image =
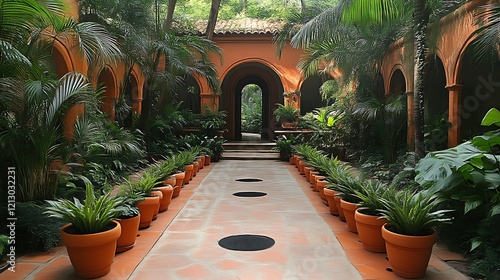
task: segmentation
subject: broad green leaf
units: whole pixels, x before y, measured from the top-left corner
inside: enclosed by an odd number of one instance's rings
[[[492,217],[496,215],[499,215],[500,213],[500,205],[496,205],[492,207],[490,211],[489,216]]]
[[[489,126],[493,124],[497,126],[500,126],[500,111],[495,108],[491,108],[484,117],[481,123],[482,126]]]
[[[466,214],[470,211],[475,209],[481,205],[483,204],[481,197],[475,196],[471,196],[473,197],[469,197],[465,202],[464,210],[464,214]]]

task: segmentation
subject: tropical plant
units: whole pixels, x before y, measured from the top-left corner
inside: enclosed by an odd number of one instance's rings
[[[276,103],[277,107],[273,112],[274,116],[276,117],[276,121],[279,122],[283,121],[290,122],[294,122],[298,120],[299,114],[299,109],[294,108],[293,106],[288,104],[287,105],[279,104],[281,103]]]
[[[208,106],[205,106],[205,112],[202,114],[200,122],[201,127],[204,131],[205,135],[209,137],[213,137],[217,135],[217,132],[225,129],[226,122],[225,119],[227,116],[227,112],[223,110],[219,111]]]
[[[287,137],[286,135],[280,135],[276,140],[276,146],[272,148],[272,150],[277,151],[278,151],[280,155],[280,160],[285,161],[289,160],[292,155],[294,152],[294,146],[300,143],[303,139],[302,135],[298,135],[298,136],[291,135]]]
[[[105,231],[108,225],[119,216],[120,212],[116,207],[121,203],[118,198],[110,196],[110,192],[100,196],[96,195],[91,184],[86,184],[86,197],[83,203],[75,197],[73,201],[65,199],[60,199],[56,201],[47,201],[50,205],[45,212],[50,217],[54,217],[59,218],[71,224],[77,229],[79,233],[85,234],[96,233]]]
[[[500,178],[498,171],[500,167],[497,152],[500,145],[500,128],[475,137],[471,140],[449,149],[429,153],[426,157],[418,162],[416,169],[417,175],[415,180],[430,193],[437,193],[445,198],[458,213],[460,220],[467,219],[473,231],[476,231],[470,239],[470,251],[480,248],[484,251],[484,246],[494,240],[499,240],[491,236],[500,214],[500,198],[499,194]],[[485,126],[494,125],[500,127],[500,112],[493,107],[485,116],[481,124]]]
[[[5,235],[0,235],[0,261],[4,261],[4,257],[8,254],[5,253],[8,251],[8,247],[9,237]]]
[[[378,216],[382,214],[380,211],[381,209],[385,209],[384,205],[381,199],[389,200],[394,199],[396,193],[396,189],[391,186],[387,186],[377,180],[366,180],[362,182],[361,190],[354,190],[355,195],[360,199],[359,208],[364,214]]]
[[[395,95],[391,95],[385,102],[374,97],[365,102],[356,104],[355,109],[353,113],[363,119],[372,122],[374,132],[378,140],[378,144],[384,148],[384,161],[391,164],[396,158],[396,154],[399,146],[406,144],[404,140],[406,139],[404,133],[406,126],[407,113],[406,104],[406,96],[403,94],[399,94]]]
[[[383,214],[383,218],[387,219],[390,226],[390,230],[403,235],[422,236],[431,234],[434,227],[446,222],[448,222],[452,219],[444,215],[452,210],[434,210],[442,201],[437,195],[411,191],[407,190],[403,190],[398,192],[394,198],[388,199],[380,199],[385,208],[380,210]]]
[[[224,144],[226,140],[222,137],[214,136],[216,137],[211,138],[207,138],[206,142],[206,146],[209,151],[209,155],[210,155],[212,161],[216,162],[220,160],[224,151],[224,147],[223,144]]]
[[[65,75],[58,81],[29,81],[23,82],[12,79],[3,80],[0,87],[0,106],[2,110],[0,117],[0,148],[3,154],[15,163],[17,170],[18,201],[24,201],[52,199],[55,193],[57,182],[50,179],[51,174],[50,165],[54,160],[61,158],[63,137],[61,125],[63,118],[69,109],[75,105],[85,103],[90,104],[95,101],[92,88],[85,77],[81,74],[72,72]],[[51,176],[62,174],[59,172]]]

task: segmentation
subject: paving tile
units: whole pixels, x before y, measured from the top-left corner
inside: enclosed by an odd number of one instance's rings
[[[38,268],[39,264],[27,263],[16,263],[16,266],[14,271],[6,270],[0,274],[0,279],[3,280],[16,280],[25,278],[28,275]]]

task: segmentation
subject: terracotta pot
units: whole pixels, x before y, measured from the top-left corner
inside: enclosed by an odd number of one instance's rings
[[[341,197],[339,196],[335,196],[334,199],[335,204],[338,210],[339,214],[338,216],[340,220],[345,222],[346,221],[343,209],[340,204],[341,202]]]
[[[335,203],[334,198],[336,193],[334,190],[326,188],[325,189],[324,187],[323,192],[328,202],[328,205],[330,210],[330,214],[337,216],[339,215],[339,212]]]
[[[200,169],[203,169],[205,165],[205,160],[206,156],[202,154],[203,155],[200,155],[201,162],[200,165]]]
[[[305,175],[304,169],[305,165],[305,162],[301,160],[299,160],[299,164],[298,165],[299,171],[301,175]]]
[[[207,155],[205,157],[205,166],[209,166],[211,163],[211,157]]]
[[[294,162],[295,160],[293,156],[291,157],[290,157],[289,162],[292,166],[293,165],[296,163]]]
[[[159,201],[157,207],[154,212],[152,220],[156,220],[159,212],[160,207],[160,203],[163,198],[163,193],[161,191],[157,190],[152,190],[150,194],[150,195],[154,196],[158,196],[159,197]]]
[[[193,167],[194,165],[193,172],[193,176],[194,178],[197,174],[199,170],[199,163],[200,162],[196,161],[194,162],[193,163]]]
[[[164,181],[164,185],[169,185],[174,186],[176,183],[176,179],[174,175],[171,176],[170,176],[165,180]]]
[[[386,219],[382,219],[378,216],[364,214],[359,208],[355,212],[356,227],[357,227],[359,237],[362,243],[365,250],[373,252],[382,253],[386,252],[385,241],[382,236],[382,227],[387,221]]]
[[[316,188],[319,192],[321,198],[326,202],[327,202],[324,192],[324,189],[325,187],[328,183],[328,181],[320,180],[318,180],[316,184]]]
[[[349,231],[354,232],[352,233],[357,233],[356,221],[355,218],[355,212],[359,204],[350,202],[341,199],[340,204],[341,208],[342,208]]]
[[[189,182],[192,178],[194,167],[193,163],[188,165],[187,166],[186,164],[185,169],[184,184],[189,184]]]
[[[308,182],[310,179],[310,173],[313,169],[313,167],[308,166],[304,166],[304,174]]]
[[[319,171],[311,171],[309,177],[309,181],[312,185],[313,183],[314,179],[315,181],[315,176],[319,174]]]
[[[185,175],[185,172],[180,172],[175,174],[176,182],[174,186],[173,198],[177,197],[180,195],[181,189],[182,188]]]
[[[165,185],[163,186],[154,188],[157,190],[161,191],[163,195],[162,200],[161,198],[160,203],[159,212],[163,212],[167,210],[172,198],[174,189],[171,185]]]
[[[325,176],[317,175],[314,177],[313,186],[313,191],[317,191],[317,182],[323,179],[325,179]]]
[[[121,234],[117,241],[117,245],[116,250],[117,253],[126,251],[131,249],[135,244],[139,228],[140,218],[140,214],[136,216],[131,218],[126,218],[118,220],[120,224],[121,228]]]
[[[83,278],[96,278],[109,274],[115,254],[117,244],[117,240],[120,236],[121,232],[121,227],[119,223],[113,220],[113,228],[103,232],[91,234],[72,234],[70,229],[74,228],[71,223],[61,228],[60,232],[62,240],[67,249],[68,255],[77,275]]]
[[[389,224],[385,224],[382,228],[382,235],[386,243],[387,257],[388,255],[389,262],[394,273],[405,278],[420,278],[425,275],[432,252],[432,248],[436,241],[436,233],[435,229],[431,235],[423,236],[411,236],[398,234],[388,230]]]
[[[140,214],[140,221],[139,228],[142,229],[149,227],[153,219],[153,216],[155,212],[159,205],[159,201],[160,201],[158,196],[153,196],[149,197],[146,197],[145,200],[138,203],[137,206],[139,208]]]

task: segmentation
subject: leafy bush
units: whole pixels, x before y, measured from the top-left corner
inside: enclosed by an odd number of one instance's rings
[[[16,205],[17,224],[16,225],[16,253],[21,254],[28,252],[45,251],[49,251],[59,244],[60,240],[59,229],[67,223],[57,218],[48,217],[43,213],[48,205],[47,203],[35,202],[18,202]]]

